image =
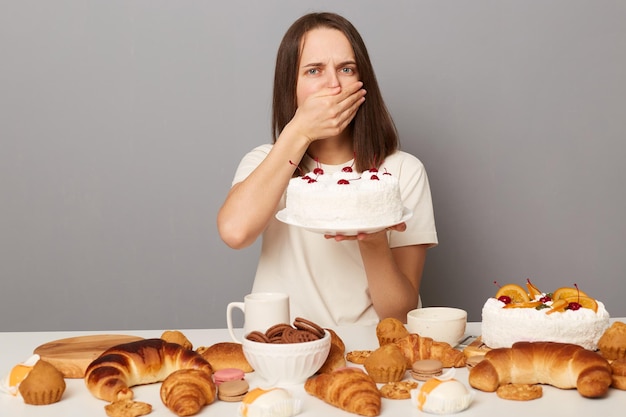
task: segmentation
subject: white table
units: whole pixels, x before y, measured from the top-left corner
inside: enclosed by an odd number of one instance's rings
[[[458,415],[465,417],[484,416],[507,417],[547,415],[553,417],[598,417],[624,416],[626,404],[626,391],[610,389],[608,396],[601,399],[585,399],[574,390],[562,390],[545,385],[542,399],[525,402],[509,401],[498,398],[495,393],[486,393],[478,391],[470,408]],[[105,402],[94,397],[87,390],[82,379],[66,379],[67,388],[61,401],[52,405],[42,406],[25,405],[21,397],[0,394],[0,417],[37,417],[41,416],[86,417],[106,416],[104,409]],[[27,359],[36,347],[47,342],[64,338],[84,335],[113,333],[134,335],[147,338],[161,336],[162,330],[144,331],[117,331],[95,332],[86,331],[58,332],[0,332],[0,374],[3,378],[14,365]],[[303,402],[303,410],[300,416],[346,417],[355,415],[331,406],[307,394],[302,385],[286,387]],[[347,350],[375,349],[378,345],[374,327],[340,327],[335,329],[346,345]],[[153,404],[151,417],[174,416],[162,403],[159,397],[159,384],[134,387],[135,399]],[[231,340],[226,329],[197,330],[181,330],[196,347]],[[409,400],[383,400],[381,415],[398,417],[411,416],[428,416],[412,406]],[[196,415],[222,417],[237,416],[237,404],[216,401]],[[480,334],[480,323],[468,323],[466,334],[475,336]],[[456,378],[467,384],[468,371],[464,368],[457,370]],[[255,387],[258,381],[253,372],[246,375],[251,387]]]

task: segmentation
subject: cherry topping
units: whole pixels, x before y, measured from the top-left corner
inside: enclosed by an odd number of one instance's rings
[[[353,172],[353,168],[355,161],[355,159],[353,159],[353,161],[351,165],[350,166],[346,166],[342,168],[342,172],[347,172],[345,173]],[[355,155],[356,157],[356,154]]]
[[[370,180],[380,180],[378,176],[376,175],[372,175],[370,178]]]
[[[351,183],[347,180],[345,179],[341,179],[337,181],[337,184],[343,185],[345,184],[349,184]]]
[[[299,171],[300,175],[303,175],[304,174],[301,167],[297,164],[293,163],[290,159],[289,161],[289,164],[295,166],[298,171]]]
[[[376,173],[374,172],[378,172],[378,169],[374,167],[373,167],[369,169],[369,172]]]
[[[574,311],[578,310],[583,307],[582,306],[579,302],[580,300],[580,292],[578,287],[576,283],[574,283],[574,285],[577,290],[578,302],[570,302],[568,305],[567,309],[574,310]]]
[[[499,297],[498,300],[506,304],[510,304],[512,300],[511,299],[510,297],[506,295],[503,295]]]
[[[321,167],[321,165],[318,159],[319,158],[315,158],[315,163],[316,161],[317,166],[313,171],[314,174],[318,175],[322,175],[324,174],[324,170]]]
[[[582,306],[577,302],[570,302],[567,308],[574,311],[579,310]]]
[[[542,297],[538,300],[541,301],[539,302],[546,303],[552,300],[553,299],[549,296],[547,295]]]

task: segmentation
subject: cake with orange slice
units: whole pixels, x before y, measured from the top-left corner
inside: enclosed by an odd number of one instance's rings
[[[491,348],[511,347],[513,343],[520,341],[547,341],[577,344],[591,350],[598,350],[598,341],[609,325],[609,315],[603,303],[590,296],[575,285],[571,287],[561,287],[551,293],[542,292],[528,279],[525,288],[516,284],[508,284],[500,287],[494,297],[488,299],[482,309],[481,339],[484,344]]]

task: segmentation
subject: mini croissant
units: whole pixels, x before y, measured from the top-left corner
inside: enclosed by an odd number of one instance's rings
[[[364,372],[357,368],[344,368],[333,372],[318,375],[307,380],[304,387],[306,392],[336,407],[349,412],[365,416],[379,416],[381,408],[381,395],[374,380]]]
[[[206,405],[213,403],[216,397],[216,388],[214,383],[210,374],[201,370],[191,369],[184,369],[173,372],[165,379],[160,390],[160,395],[163,402],[172,412],[179,416],[190,416],[196,414]]]
[[[419,336],[418,334],[411,334],[394,342],[401,350],[407,361],[408,368],[417,360],[430,359],[435,359],[439,360],[443,363],[443,367],[464,367],[466,363],[465,355],[461,351],[454,349],[449,343],[434,341],[432,338]]]

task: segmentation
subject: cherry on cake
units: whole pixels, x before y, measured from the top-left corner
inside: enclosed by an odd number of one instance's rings
[[[349,228],[366,228],[395,225],[401,222],[404,208],[401,198],[398,179],[384,170],[373,169],[358,173],[349,168],[330,174],[325,174],[321,168],[317,168],[304,176],[291,178],[286,193],[286,213],[290,220],[298,224],[310,227]]]
[[[562,287],[551,293],[540,292],[528,279],[527,284],[528,291],[516,284],[508,284],[501,287],[494,297],[488,299],[482,308],[481,340],[489,348],[511,347],[513,343],[520,341],[547,341],[577,344],[589,350],[597,350],[598,341],[609,325],[609,315],[603,303],[589,296],[577,287]]]

